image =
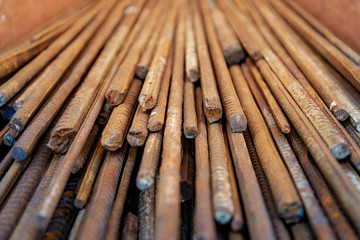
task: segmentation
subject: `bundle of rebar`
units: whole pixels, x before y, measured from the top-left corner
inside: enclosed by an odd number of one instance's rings
[[[0,141],[0,239],[162,239],[283,239],[360,239],[360,55],[292,0],[92,0],[86,4],[73,9],[10,47],[0,51]]]

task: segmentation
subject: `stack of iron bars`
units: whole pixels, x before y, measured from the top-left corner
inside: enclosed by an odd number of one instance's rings
[[[0,239],[192,239],[340,239],[358,239],[360,232],[360,56],[311,16],[291,1],[269,0],[176,0],[98,0],[72,10],[25,39],[2,51],[0,57],[0,102],[2,116],[0,178]]]

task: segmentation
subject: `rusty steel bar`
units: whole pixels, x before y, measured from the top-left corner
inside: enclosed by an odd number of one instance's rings
[[[324,69],[324,67],[321,63],[320,59],[312,54],[312,51],[288,25],[271,9],[267,6],[262,6],[259,10],[263,17],[268,21],[270,17],[277,20],[269,23],[270,27],[302,71],[324,101],[328,107],[338,120],[342,121],[346,120],[349,114],[342,101],[335,95],[329,85],[332,80]],[[255,2],[256,6],[259,5]]]
[[[49,240],[54,239],[65,239],[70,231],[71,226],[76,217],[78,212],[74,205],[75,191],[77,186],[79,182],[79,175],[73,175],[69,180],[62,196],[59,202],[55,212],[53,216],[48,225],[47,230],[44,234],[43,239]]]
[[[217,38],[216,31],[212,21],[208,6],[206,6],[206,0],[201,0],[201,9],[202,15],[210,50],[211,56],[215,71],[217,83],[225,113],[226,117],[232,128],[234,132],[242,131],[247,128],[247,121],[242,108],[239,100],[237,96],[235,88],[233,83],[222,52],[220,44]]]
[[[217,34],[222,50],[224,57],[226,61],[229,65],[238,63],[245,58],[245,54],[243,49],[232,27],[228,21],[225,15],[213,0],[207,2],[211,13],[213,22],[216,29]]]
[[[198,131],[197,128],[197,120],[195,106],[195,93],[194,84],[187,79],[184,84],[184,91],[183,116],[183,129],[184,135],[188,138],[192,138],[196,137]]]
[[[46,98],[56,86],[61,79],[61,77],[74,61],[91,38],[101,25],[112,8],[113,4],[110,4],[100,11],[100,12],[86,27],[63,51],[51,62],[41,74],[36,81],[36,88],[31,91],[31,95],[26,100],[26,101],[19,110],[15,113],[10,122],[10,126],[17,131],[21,131],[28,123]]]
[[[345,121],[344,123],[343,121],[343,124],[346,130],[351,137],[356,143],[360,148],[360,133],[355,130],[349,122]]]
[[[301,198],[311,226],[316,237],[320,239],[336,239],[335,233],[333,231],[328,220],[318,202],[309,182],[308,181],[291,148],[289,143],[281,132],[276,123],[274,118],[271,114],[270,109],[260,92],[256,87],[254,80],[251,75],[250,69],[246,65],[242,65],[242,70],[247,77],[247,81],[252,91],[254,98],[255,98],[268,126],[279,151],[290,173]]]
[[[230,180],[229,176],[229,172],[227,164],[225,146],[223,135],[223,130],[220,122],[214,123],[209,123],[208,121],[207,125],[209,148],[210,164],[211,176],[212,198],[213,207],[214,215],[215,220],[220,224],[227,224],[232,219],[234,212],[234,205],[232,196]]]
[[[75,220],[73,224],[70,232],[68,238],[70,240],[76,240],[81,224],[82,221],[85,214],[86,209],[81,209],[78,213]]]
[[[202,20],[200,10],[196,9],[193,10],[194,31],[195,31],[197,51],[200,68],[200,76],[204,76],[200,78],[203,101],[204,112],[207,118],[211,122],[215,122],[219,120],[222,116],[222,108],[220,98],[218,91],[210,56],[206,39],[206,34],[204,25]],[[197,7],[193,0],[189,2],[192,3],[193,8]]]
[[[44,71],[45,70],[42,70],[35,76],[31,82],[26,85],[19,94],[21,96],[17,97],[17,95],[14,100],[16,101],[12,104],[12,105],[15,110],[16,111],[20,109],[25,102],[31,95],[32,91],[35,89],[38,84],[40,84],[43,79],[40,77]],[[11,103],[10,101],[9,103]]]
[[[211,193],[210,165],[208,149],[208,143],[206,123],[207,120],[204,114],[204,111],[202,99],[202,91],[200,87],[196,87],[195,93],[196,101],[196,110],[198,122],[198,134],[195,139],[195,204],[194,215],[195,239],[213,240],[216,239],[216,227],[212,212]]]
[[[162,160],[159,172],[159,178],[158,199],[156,205],[162,207],[156,207],[155,220],[155,239],[176,239],[179,237],[180,219],[180,171],[182,147],[181,146],[181,136],[183,95],[184,77],[185,27],[185,15],[183,9],[184,5],[180,1],[176,7],[180,9],[177,27],[174,39],[174,50],[173,73],[169,97],[167,113],[167,117],[165,125],[163,145],[162,156]]]
[[[124,145],[120,150],[113,152],[108,151],[106,155],[93,191],[89,204],[86,209],[85,215],[82,221],[81,227],[80,227],[78,239],[99,239],[104,238],[106,231],[106,227],[110,217],[112,208],[116,193],[117,186],[120,178],[120,175],[125,158],[125,154],[127,149],[127,145]]]
[[[100,34],[96,34],[95,38],[93,39],[85,49],[84,52],[78,62],[69,75],[67,79],[59,88],[48,103],[44,108],[34,120],[26,129],[22,137],[18,141],[17,146],[25,151],[25,155],[27,155],[31,152],[33,147],[33,143],[36,142],[47,129],[51,121],[59,111],[65,100],[70,94],[73,89],[78,85],[82,78],[104,44],[108,36],[110,35],[112,28],[107,26],[112,24],[105,24],[106,27],[102,28]],[[108,23],[112,18],[112,16],[105,22]]]
[[[25,239],[29,240],[38,238],[47,228],[43,228],[42,231],[35,227],[34,218],[37,213],[37,211],[40,206],[41,202],[45,197],[45,193],[49,188],[50,184],[54,177],[57,171],[59,170],[63,160],[59,155],[55,155],[51,160],[50,164],[46,173],[42,179],[41,182],[34,193],[26,208],[21,213],[21,217],[18,221],[16,226],[13,230],[10,239],[14,240],[19,239]]]
[[[328,146],[334,156],[338,159],[342,159],[346,157],[350,154],[350,150],[348,145],[343,138],[339,133],[332,125],[330,121],[324,114],[316,104],[310,99],[308,99],[301,104],[300,104],[303,111],[306,117],[308,117],[311,122],[324,141]],[[270,85],[272,81],[277,81],[277,79],[281,80],[272,71],[265,61],[261,60],[256,62],[257,65],[260,71],[263,75],[266,82]],[[305,99],[304,96],[308,96],[307,94],[300,85],[295,90],[295,85],[290,89],[294,90],[293,92],[303,99]],[[275,85],[282,84],[279,83]],[[301,89],[301,91],[297,91]],[[286,116],[290,117],[289,115]]]
[[[128,212],[124,220],[124,222],[125,222],[122,230],[121,239],[128,240],[136,240],[138,235],[138,217],[130,212]]]
[[[109,88],[106,94],[106,99],[114,106],[121,104],[126,96],[131,83],[134,77],[135,70],[141,54],[146,46],[146,44],[151,35],[152,31],[156,26],[157,20],[161,11],[165,6],[160,2],[154,8],[151,3],[148,6],[150,9],[153,8],[151,15],[149,15],[147,20],[142,27],[142,30],[134,41],[127,53],[117,72],[113,78]],[[142,21],[138,21],[137,26]]]
[[[9,151],[1,161],[0,164],[0,179],[2,179],[6,172],[9,168],[13,162],[14,160],[12,156],[12,149],[9,150]]]
[[[314,51],[312,49],[312,54],[319,58],[319,63],[322,64],[323,70],[327,72],[330,79],[331,80],[327,82],[330,88],[333,92],[336,97],[340,100],[348,112],[349,114],[349,120],[350,122],[357,131],[360,131],[360,113],[359,107],[356,103],[356,99],[355,102],[350,96],[349,97],[347,92],[343,90],[342,85],[343,84],[338,83],[338,79],[343,77],[339,75],[333,67],[331,66]]]
[[[103,85],[100,89],[83,123],[74,139],[74,143],[70,147],[68,153],[64,156],[63,163],[55,178],[51,183],[51,188],[47,192],[48,198],[41,200],[41,205],[38,212],[35,218],[39,226],[46,226],[51,216],[55,210],[57,201],[58,202],[65,187],[66,183],[70,176],[72,168],[77,156],[81,153],[82,147],[85,143],[86,140],[89,135],[104,102],[105,98],[105,93],[110,83],[109,78],[106,78]]]
[[[162,85],[160,90],[158,99],[155,106],[151,111],[150,113],[147,127],[148,127],[149,131],[153,132],[160,131],[163,127],[165,121],[165,117],[166,109],[168,101],[168,97],[170,86],[170,81],[172,73],[173,61],[173,55],[174,49],[173,47],[169,55],[168,63],[166,66],[165,71],[163,76]]]
[[[176,8],[177,4],[175,3],[171,3],[168,18],[159,37],[158,44],[151,64],[143,86],[139,96],[139,105],[144,109],[150,109],[154,108],[157,101],[164,72],[168,57],[172,44],[174,36],[176,21],[178,18],[178,9]]]
[[[119,149],[123,145],[126,135],[127,131],[137,103],[137,98],[141,89],[142,84],[141,80],[135,78],[130,86],[129,91],[123,103],[120,105],[114,108],[109,120],[102,133],[101,143],[105,149],[112,151]]]
[[[185,69],[187,78],[192,82],[194,82],[198,81],[199,77],[200,77],[199,66],[196,48],[196,43],[194,30],[191,5],[189,3],[186,10],[186,35],[185,52],[186,56],[185,57]]]
[[[314,53],[314,51],[301,40],[299,36],[297,36],[285,22],[279,22],[275,29],[286,29],[288,34],[282,34],[276,33],[279,38],[285,46],[298,65],[302,70],[329,108],[334,114],[338,120],[343,121],[350,115],[354,125],[357,127],[359,121],[359,117],[354,111],[354,107],[351,103],[350,99],[347,98],[339,87],[335,83],[333,77],[329,73],[326,67],[322,62],[321,57]],[[341,109],[345,110],[347,114],[342,114]],[[295,44],[293,45],[289,44],[290,39]],[[336,99],[330,96],[331,93]],[[269,24],[272,28],[276,27]],[[271,11],[270,7],[267,11]],[[303,63],[306,59],[306,64]],[[336,107],[337,103],[340,106]]]
[[[166,14],[163,14],[157,19],[158,21],[154,29],[144,50],[141,54],[141,56],[137,64],[135,71],[136,76],[140,79],[144,80],[145,79],[149,69],[156,47],[164,22],[166,19]]]
[[[339,87],[341,89],[336,88],[335,91],[343,96],[354,105],[358,108],[360,108],[360,103],[358,99],[359,99],[360,95],[359,91],[352,86],[346,79],[345,77],[340,74],[337,70],[328,63],[327,63],[325,59],[321,58],[322,62],[326,67],[326,70],[328,70],[330,75],[331,75],[335,85]],[[320,55],[314,51],[312,52],[318,55],[316,56]],[[350,113],[349,112],[351,118],[351,111]]]
[[[97,175],[99,169],[102,162],[105,151],[101,144],[100,139],[99,139],[90,157],[89,165],[87,167],[84,177],[82,181],[74,202],[74,205],[78,208],[83,209],[86,204],[87,203]]]
[[[15,139],[14,147],[0,146],[0,224],[0,239],[37,239],[41,238],[98,239],[225,239],[277,239],[286,240],[303,238],[336,239],[358,239],[360,224],[360,146],[360,135],[356,130],[360,104],[358,90],[321,55],[313,44],[300,36],[298,31],[281,33],[284,29],[291,29],[278,13],[288,8],[277,0],[160,0],[125,0],[121,2],[111,1],[87,4],[82,12],[71,16],[73,23],[59,23],[33,36],[35,45],[44,39],[49,42],[48,49],[71,30],[84,16],[88,18],[88,26],[84,26],[50,59],[44,64],[0,110],[5,116],[18,111],[11,123],[16,123],[15,118],[26,113],[23,129],[14,132],[5,118],[1,123],[0,139],[11,145]],[[140,62],[146,66],[138,73],[144,75],[150,66],[156,66],[147,78],[153,80],[147,91],[158,99],[152,109],[146,109],[138,102],[143,82],[133,77]],[[246,63],[227,65],[225,44],[243,46]],[[108,91],[118,83],[124,87],[124,102],[115,107],[105,98]],[[228,117],[237,114],[239,109],[249,126],[248,130],[233,132],[237,122]],[[306,22],[295,11],[284,14],[297,16],[311,32],[328,42],[324,33]],[[336,108],[328,105],[332,100],[349,113],[349,119],[341,122],[336,118]],[[12,48],[15,58],[31,46],[21,43]],[[115,143],[108,152],[104,145],[105,136]],[[157,66],[159,58],[165,56],[166,65]],[[193,78],[201,77],[198,83],[189,79],[196,69]],[[0,52],[0,63],[4,52],[11,58],[11,51]],[[37,159],[43,147],[47,154]],[[318,66],[320,73],[309,76]],[[144,145],[144,148],[131,147],[127,150],[129,145]],[[7,82],[13,79],[9,76],[0,81]],[[50,75],[48,82],[44,82],[47,71]],[[18,73],[32,65],[30,61]],[[119,76],[130,79],[120,82]],[[42,49],[34,61],[47,49]],[[121,157],[108,157],[119,153]],[[295,44],[287,41],[296,39]]]
[[[339,238],[344,239],[356,239],[356,235],[348,221],[344,216],[337,204],[326,183],[319,172],[311,162],[308,156],[308,151],[304,144],[301,140],[297,133],[293,129],[289,135],[289,140],[295,152],[304,171],[312,185],[314,190],[317,194],[318,198],[330,220]]]
[[[148,135],[149,130],[148,130],[147,126],[149,115],[149,110],[147,110],[143,111],[141,107],[138,105],[132,121],[132,123],[128,131],[127,138],[128,143],[132,146],[142,146],[144,145]]]
[[[163,133],[162,131],[158,132],[150,133],[148,138],[146,142],[142,158],[139,169],[137,174],[136,183],[138,189],[144,190],[152,186],[155,181],[155,177],[159,164],[161,146]]]
[[[269,82],[269,86],[273,91],[275,96],[287,114],[297,131],[299,132],[302,139],[308,148],[321,172],[331,187],[346,211],[349,214],[350,218],[354,223],[358,223],[357,216],[355,213],[357,206],[352,205],[351,201],[356,201],[360,196],[356,193],[346,177],[341,167],[325,144],[317,133],[314,128],[298,107],[297,105],[286,90],[276,78],[274,78],[275,82]],[[344,196],[351,196],[349,199]]]
[[[0,148],[4,142],[5,136],[9,130],[10,128],[8,124],[4,126],[4,127],[0,132]],[[1,176],[0,178],[1,180]]]
[[[310,227],[309,226],[306,222],[303,222],[295,224],[290,228],[293,236],[294,240],[314,239],[315,239],[315,237],[311,231]]]
[[[154,228],[155,206],[155,184],[154,184],[147,189],[143,190],[140,193],[139,206],[139,211],[138,215],[139,221],[139,240],[153,240],[154,238]]]
[[[22,172],[33,158],[29,157],[23,161],[14,161],[1,180],[0,191],[0,205],[5,200],[6,196],[7,196]],[[50,149],[46,147],[46,140],[44,140],[41,144],[38,152],[34,155],[34,159],[39,157],[40,159],[44,155],[46,156],[51,153]]]
[[[242,209],[242,204],[240,198],[239,191],[237,185],[234,168],[229,147],[229,144],[225,131],[223,132],[225,147],[227,164],[229,172],[229,177],[231,188],[233,202],[234,208],[234,214],[232,219],[230,223],[230,226],[231,230],[236,232],[240,231],[243,227],[244,223],[244,219]]]
[[[250,30],[256,31],[254,30],[256,29],[247,29],[245,25],[241,24],[239,20],[243,17],[242,14],[244,13],[239,12],[237,8],[234,4],[234,3],[227,0],[223,1],[217,0],[217,2],[224,12],[232,26],[238,38],[248,54],[253,60],[257,60],[261,58],[262,57],[260,51],[251,38],[248,32]]]
[[[124,14],[122,14],[128,3],[127,1],[121,1],[115,8],[109,17],[108,24],[105,25],[103,33],[107,42],[105,46],[96,60],[71,102],[67,109],[58,123],[52,130],[49,146],[56,152],[62,152],[66,150],[81,126],[90,109],[96,96],[96,92],[100,86],[104,85],[104,79],[106,75],[110,71],[109,75],[106,79],[110,78],[114,71],[116,71],[117,66],[110,70],[112,63],[120,64],[116,56],[126,37],[134,23],[140,11],[128,11]],[[140,0],[127,8],[141,9],[144,1]],[[124,16],[120,24],[116,26],[122,15]]]
[[[29,165],[9,196],[7,198],[6,203],[4,203],[0,212],[0,233],[1,239],[8,239],[16,225],[26,207],[39,183],[45,174],[50,164],[52,154],[49,148],[46,147],[46,146],[40,146],[39,152],[36,154],[29,164]],[[46,145],[48,139],[45,139],[45,145]],[[1,181],[2,185],[4,183]]]
[[[246,115],[249,121],[249,126],[259,158],[263,167],[269,182],[280,216],[286,219],[296,221],[302,218],[303,212],[302,204],[291,178],[281,158],[271,137],[271,135],[250,91],[249,87],[239,65],[232,65],[230,69],[237,92],[244,109]]]
[[[256,168],[252,166],[253,154],[250,150],[254,150],[255,154],[256,154],[254,147],[248,151],[246,142],[243,133],[236,133],[232,132],[228,123],[227,122],[226,128],[234,166],[238,183],[241,190],[240,192],[244,206],[244,210],[247,222],[248,222],[249,233],[252,238],[257,239],[261,239],[264,235],[268,239],[276,239],[275,232],[271,225],[270,216],[272,219],[271,213],[276,213],[276,211],[266,210],[266,198],[262,196],[262,182],[257,180]],[[276,233],[278,228],[274,225]],[[247,134],[247,131],[243,132]],[[262,219],[259,222],[258,219]]]
[[[14,145],[17,139],[20,134],[20,133],[11,128],[5,133],[5,134],[3,138],[3,143],[8,146],[10,146],[10,147]]]
[[[98,124],[96,123],[95,123],[85,143],[81,152],[75,162],[73,167],[71,171],[74,175],[76,173],[81,169],[82,169],[86,162],[91,151],[94,145],[94,143],[100,130],[99,128],[100,128]]]
[[[136,21],[121,47],[121,51],[119,52],[118,57],[122,59],[121,62],[123,61],[134,43],[139,36],[140,33],[144,26],[144,25],[147,21],[150,14],[153,9],[156,2],[157,1],[151,0],[147,1],[146,0],[144,7],[140,10],[140,14],[137,19]],[[130,6],[126,11],[132,12],[133,11],[139,11],[139,10]]]
[[[300,33],[302,37],[306,39],[319,53],[351,82],[354,87],[360,91],[360,70],[358,66],[343,54],[343,53],[330,43],[306,22],[291,9],[284,4],[279,1],[274,1],[270,0],[271,4],[278,12],[287,22],[289,24]]]
[[[351,153],[350,158],[354,165],[358,167],[359,155],[358,150],[355,146],[355,144],[347,134],[345,130],[322,101],[314,90],[307,81],[302,73],[298,68],[294,62],[283,48],[278,40],[273,35],[270,29],[254,6],[250,1],[243,1],[251,14],[254,20],[269,44],[286,66],[317,105],[331,122],[334,128],[338,130],[341,135],[345,140],[351,147]],[[253,69],[254,76],[258,75],[257,69]]]
[[[122,214],[123,214],[125,202],[130,184],[130,182],[135,164],[138,150],[136,147],[130,147],[129,151],[124,169],[122,174],[115,201],[114,202],[109,220],[104,238],[105,240],[118,239],[120,230]]]
[[[252,73],[256,82],[257,85],[269,107],[271,112],[275,118],[276,122],[283,133],[288,134],[290,131],[290,125],[287,119],[282,110],[278,104],[276,100],[272,94],[269,88],[266,84],[259,72],[254,72]],[[247,57],[246,61],[249,65],[251,61],[251,60]]]
[[[349,178],[351,183],[355,186],[358,191],[360,191],[360,177],[358,173],[355,170],[350,163],[346,162],[345,162],[341,164],[341,165],[343,169],[346,173],[346,174]]]
[[[241,11],[236,15],[238,23],[243,25],[247,33],[247,34],[264,57],[265,60],[270,66],[281,82],[296,100],[296,103],[300,105],[302,110],[312,122],[318,131],[329,146],[335,156],[340,159],[344,158],[350,154],[349,147],[341,136],[339,136],[338,131],[332,127],[329,121],[311,99],[294,77],[269,47],[268,45],[262,37],[254,24],[244,12],[245,11]],[[257,63],[261,63],[262,71],[264,66],[264,60],[258,58]],[[271,73],[263,72],[261,73],[266,75],[265,79],[271,77]],[[228,9],[236,8],[236,6],[227,5]]]

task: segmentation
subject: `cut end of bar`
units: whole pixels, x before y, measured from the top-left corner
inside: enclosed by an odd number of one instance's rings
[[[14,103],[13,106],[13,107],[15,110],[16,111],[20,109],[24,103],[24,101],[18,101]]]
[[[230,212],[228,208],[224,207],[218,207],[214,212],[214,217],[217,223],[222,224],[220,225],[224,225],[228,223],[229,223],[233,216],[232,212]]]
[[[83,209],[85,205],[85,200],[77,198],[75,198],[74,203],[75,207],[79,209]]]
[[[227,63],[228,64],[230,65],[238,63],[243,60],[244,60],[245,56],[243,49],[238,45],[233,45],[224,50],[223,54],[224,54],[225,59]]]
[[[349,156],[351,152],[349,146],[344,142],[342,143],[341,143],[332,148],[331,151],[335,158],[340,160],[344,159]]]
[[[181,181],[180,184],[181,201],[183,202],[189,200],[193,197],[193,188],[191,184],[189,182],[185,181]]]
[[[211,123],[213,123],[221,119],[222,115],[222,109],[220,108],[213,109],[209,109],[205,107],[204,108],[204,112],[208,121]]]
[[[112,89],[107,92],[105,96],[107,101],[114,106],[117,106],[123,102],[124,98],[124,93],[122,93],[119,91],[115,89]]]
[[[217,121],[221,119],[223,113],[221,105],[221,102],[219,102],[219,98],[215,97],[217,96],[213,96],[209,98],[207,97],[205,97],[203,101],[204,107],[204,113],[209,122],[212,123]]]
[[[139,176],[137,177],[136,184],[137,188],[142,191],[143,190],[145,190],[151,187],[154,182],[154,178],[152,177],[148,174],[145,175],[141,176]]]
[[[333,111],[334,116],[335,114],[336,119],[340,121],[344,121],[349,117],[349,113],[345,110],[340,108],[334,108]]]
[[[152,98],[154,97],[150,95],[149,96],[147,95],[140,95],[139,99],[139,103],[142,108],[143,111],[147,110],[152,109],[154,108],[156,103],[156,99]]]
[[[194,69],[191,69],[190,72],[189,77],[190,81],[194,83],[194,82],[198,81],[198,80],[200,77],[199,71]]]
[[[159,120],[150,118],[148,123],[147,128],[150,130],[148,131],[155,132],[160,131],[163,127],[163,125]]]
[[[185,127],[184,130],[184,134],[186,138],[191,139],[196,137],[198,133],[198,131],[197,127],[191,126],[187,126],[189,127]]]
[[[106,137],[102,136],[101,141],[101,143],[104,148],[105,149],[111,151],[115,151],[122,147],[122,141],[121,143],[117,141],[116,140],[116,136]]]
[[[291,128],[287,123],[286,125],[280,126],[279,127],[282,133],[287,134],[289,134],[291,130]]]
[[[22,122],[21,118],[15,117],[13,117],[10,122],[10,127],[16,131],[19,132],[22,130],[23,130],[24,126],[24,124]]]
[[[127,134],[127,139],[128,143],[132,146],[143,146],[145,143],[147,136],[147,134],[142,133],[144,132],[136,131],[129,131],[128,136]]]
[[[144,80],[146,77],[148,72],[148,68],[144,65],[140,65],[142,66],[137,66],[135,72],[136,76],[141,79]]]
[[[26,151],[22,148],[18,146],[14,146],[12,150],[12,157],[16,160],[20,161],[25,159],[26,157]]]
[[[16,138],[15,136],[9,133],[6,133],[6,134],[3,140],[3,143],[8,146],[13,146],[15,144],[16,140],[15,138]]]
[[[294,202],[287,204],[283,210],[279,210],[280,217],[284,219],[286,223],[295,223],[299,221],[303,216],[304,215],[304,211],[303,207],[301,203],[297,201],[294,201]]]
[[[115,151],[119,149],[120,148],[122,147],[117,144],[114,144],[109,141],[109,142],[107,141],[103,143],[102,141],[101,144],[106,150],[114,152]]]
[[[247,128],[247,121],[245,116],[243,115],[245,114],[237,114],[235,115],[230,117],[229,119],[229,123],[231,127],[233,132],[241,132],[246,130]]]
[[[69,148],[72,142],[75,137],[77,132],[72,130],[73,129],[64,128],[66,129],[59,129],[51,133],[50,139],[47,145],[50,148],[56,153],[61,154],[66,152]]]

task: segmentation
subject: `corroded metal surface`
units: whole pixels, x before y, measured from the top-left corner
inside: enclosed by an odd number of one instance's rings
[[[50,24],[0,53],[0,106],[2,100],[0,130],[0,239],[157,239],[161,240],[194,239],[200,240],[231,239],[327,239],[359,239],[360,219],[360,141],[359,124],[360,92],[355,78],[359,71],[349,72],[359,57],[341,41],[297,6],[277,0],[156,0],[92,1]],[[15,70],[12,76],[1,77]]]

